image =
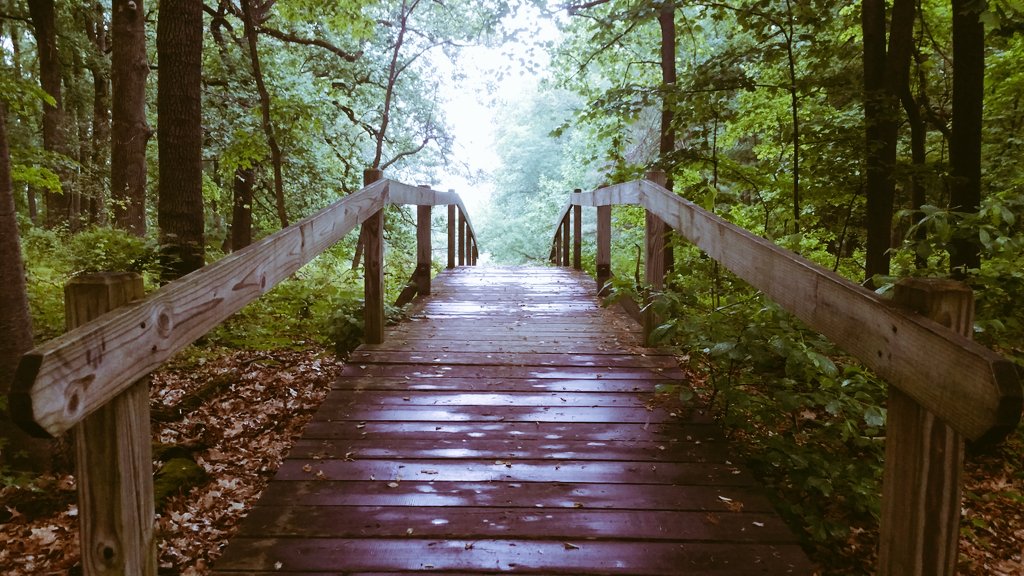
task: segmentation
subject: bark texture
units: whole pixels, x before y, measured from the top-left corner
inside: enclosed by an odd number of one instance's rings
[[[201,0],[161,0],[157,32],[157,46],[159,69],[157,105],[158,109],[159,184],[158,219],[163,281],[169,281],[202,267],[205,263],[204,215],[202,189],[202,135],[201,90],[203,21]]]
[[[151,132],[145,117],[146,84],[149,68],[146,52],[144,0],[112,0],[112,59],[111,68],[112,102],[111,193],[115,225],[141,237],[146,231],[145,206],[145,192],[147,173],[145,152]]]

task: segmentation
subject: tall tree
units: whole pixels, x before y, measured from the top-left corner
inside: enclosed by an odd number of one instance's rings
[[[111,74],[112,98],[111,193],[115,225],[141,237],[146,231],[145,207],[146,165],[146,146],[152,134],[145,117],[146,81],[149,71],[146,50],[144,0],[112,0],[111,36],[112,52]]]
[[[168,281],[182,276],[203,266],[205,262],[204,220],[202,186],[202,125],[201,102],[203,10],[202,0],[160,0],[157,34],[157,49],[159,69],[157,102],[158,110],[159,185],[158,218],[163,280]]]
[[[97,2],[94,7],[83,9],[83,19],[85,23],[86,33],[93,48],[86,63],[93,79],[93,104],[91,150],[88,179],[91,190],[88,201],[88,212],[92,221],[103,225],[107,224],[107,204],[106,190],[109,171],[108,164],[110,149],[110,65],[107,53],[108,40],[108,24],[103,5]]]
[[[251,0],[241,0],[242,17],[254,78],[260,98],[262,124],[271,153],[274,176],[274,184],[276,208],[281,227],[287,227],[289,223],[285,203],[283,184],[283,155],[278,142],[272,121],[270,96],[265,83],[258,48],[258,26],[269,17],[269,11],[275,0],[265,0],[255,3]]]
[[[984,26],[979,18],[986,4],[978,0],[952,0],[953,71],[952,118],[952,137],[950,143],[951,182],[950,203],[952,210],[962,212],[977,212],[981,201],[981,146],[985,66]],[[962,236],[954,239],[951,247],[950,262],[951,271],[957,275],[965,275],[968,270],[978,268],[980,264],[979,242],[976,235],[972,237]]]
[[[7,105],[0,100],[0,395],[6,399],[20,356],[32,347],[33,337],[26,288],[25,273],[22,258],[11,177],[11,166],[6,125]],[[49,465],[45,442],[32,438],[14,425],[6,410],[0,416],[0,464],[12,465],[21,468],[40,470]]]
[[[866,138],[866,180],[867,216],[866,277],[869,284],[875,275],[888,275],[890,270],[890,255],[895,187],[894,173],[897,157],[900,100],[909,90],[909,67],[913,44],[914,0],[897,0],[893,1],[892,22],[888,24],[885,0],[863,0],[862,5],[865,134]],[[887,47],[886,38],[887,27],[890,31]]]
[[[58,34],[55,5],[53,0],[29,0],[28,5],[36,37],[39,67],[40,87],[54,99],[43,104],[43,148],[53,155],[66,155],[66,138],[64,130],[64,111],[61,87],[63,68],[58,50],[57,40]],[[61,176],[62,192],[46,192],[45,199],[46,212],[45,221],[48,227],[54,227],[65,224],[73,224],[70,212],[71,203],[66,169],[58,168],[57,173]]]
[[[233,198],[233,205],[231,231],[231,250],[239,250],[251,244],[252,238],[252,212],[253,192],[255,173],[253,167],[240,167],[235,170],[232,190]]]

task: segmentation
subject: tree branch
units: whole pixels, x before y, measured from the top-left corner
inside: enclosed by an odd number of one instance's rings
[[[328,50],[343,59],[349,62],[354,62],[362,56],[362,52],[351,53],[340,48],[331,43],[324,40],[315,38],[311,39],[303,38],[291,33],[261,25],[257,28],[259,32],[283,41],[296,44],[319,47]]]

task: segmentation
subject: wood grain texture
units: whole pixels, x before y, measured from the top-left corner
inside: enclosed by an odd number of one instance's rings
[[[642,205],[731,271],[855,357],[882,377],[972,441],[983,443],[996,442],[1016,427],[1021,418],[1022,390],[1014,365],[990,350],[918,314],[899,308],[880,296],[762,238],[736,226],[649,181],[636,181],[571,196],[571,203],[587,206],[630,204]]]
[[[381,179],[297,223],[159,289],[144,300],[118,309],[48,342],[23,356],[9,397],[13,413],[27,417],[17,423],[38,436],[59,435],[123,391],[169,358],[249,303],[257,299],[390,203],[411,201],[428,205],[454,204],[462,215],[463,203],[454,193],[433,191]],[[472,226],[463,215],[463,229],[475,237]]]
[[[887,415],[886,449],[880,526],[879,575],[938,576],[955,574],[958,549],[961,499],[961,477],[963,468],[964,442],[960,435],[897,388],[890,387]],[[970,288],[958,282],[936,279],[905,279],[896,286],[895,301],[967,337],[972,334],[974,301]]]
[[[81,421],[73,430],[74,440],[83,574],[88,576],[105,575],[156,575],[156,545],[154,535],[154,514],[148,380],[142,379],[118,395],[110,402]],[[75,277],[65,287],[67,328],[72,329],[124,304],[144,297],[142,277],[133,273],[100,273]]]
[[[411,321],[389,329],[385,344],[360,347],[262,497],[213,568],[219,574],[275,572],[369,574],[431,572],[484,574],[508,571],[537,574],[810,574],[813,570],[793,536],[775,514],[750,473],[738,464],[721,432],[708,417],[668,403],[657,387],[677,384],[686,377],[673,356],[642,346],[642,337],[631,321],[616,311],[600,307],[585,275],[566,268],[457,268],[436,277],[431,298],[416,303]],[[571,338],[578,350],[569,353],[536,348],[537,343]]]

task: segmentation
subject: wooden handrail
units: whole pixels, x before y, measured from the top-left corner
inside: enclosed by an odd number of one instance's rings
[[[908,279],[897,284],[893,302],[719,217],[649,180],[640,180],[583,193],[574,192],[557,222],[551,257],[554,263],[570,265],[564,256],[571,206],[598,207],[598,289],[603,291],[610,274],[610,206],[618,204],[638,205],[647,209],[646,278],[649,286],[659,287],[665,224],[670,226],[739,277],[861,361],[890,384],[880,531],[878,575],[921,574],[950,575],[955,573],[960,511],[960,476],[963,466],[964,438],[982,444],[998,442],[1018,426],[1022,409],[1022,389],[1014,364],[970,339],[974,300],[967,286],[938,279]],[[653,325],[649,306],[643,322],[648,335]]]
[[[457,194],[416,187],[381,179],[302,220],[220,260],[164,286],[146,298],[106,314],[26,353],[21,359],[9,397],[10,412],[20,426],[39,436],[58,436],[132,386],[134,382],[156,369],[160,364],[285,279],[388,204],[455,205],[466,222],[464,205]],[[476,248],[476,231],[468,224],[471,247]]]
[[[572,193],[562,217],[568,217],[570,206],[607,206],[626,203],[646,208],[739,277],[864,363],[890,384],[900,389],[971,441],[995,443],[1018,426],[1022,405],[1021,386],[1013,363],[981,345],[911,311],[898,307],[888,300],[804,258],[727,221],[650,181],[639,180],[581,193]]]

